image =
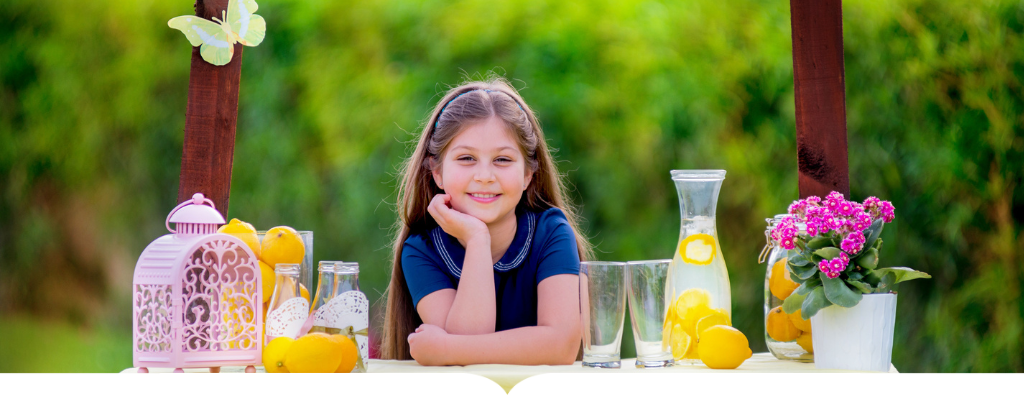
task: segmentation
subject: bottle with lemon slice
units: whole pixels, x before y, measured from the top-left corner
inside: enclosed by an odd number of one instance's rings
[[[780,214],[765,220],[769,223],[766,229],[766,245],[761,257],[766,259],[761,263],[767,263],[765,279],[765,342],[770,352],[778,359],[805,362],[813,362],[814,358],[811,334],[811,325],[809,320],[803,320],[799,310],[791,315],[781,309],[784,300],[796,290],[799,284],[793,280],[791,271],[787,264],[787,251],[771,239],[770,232],[785,218],[792,215]],[[804,234],[802,224],[797,224],[800,233]]]
[[[698,351],[699,331],[717,325],[731,326],[731,292],[727,269],[722,254],[717,232],[716,219],[717,200],[726,170],[672,170],[671,175],[676,186],[680,203],[681,222],[680,237],[670,267],[670,285],[667,298],[671,303],[664,330],[669,332],[665,344],[671,347],[677,363],[700,364]]]

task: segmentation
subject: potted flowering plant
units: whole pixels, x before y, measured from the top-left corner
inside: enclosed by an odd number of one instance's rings
[[[800,310],[802,319],[811,319],[816,363],[818,367],[888,371],[895,318],[895,285],[908,280],[931,277],[926,273],[903,267],[877,268],[882,241],[879,237],[885,224],[894,220],[894,208],[890,202],[869,196],[862,204],[846,200],[839,192],[832,192],[823,200],[815,196],[795,201],[788,209],[792,217],[784,218],[771,233],[772,238],[787,251],[787,264],[791,279],[800,285],[782,304],[783,311],[790,314]]]

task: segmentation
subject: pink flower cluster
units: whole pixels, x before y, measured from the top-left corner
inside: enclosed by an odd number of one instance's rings
[[[815,195],[796,201],[787,210],[796,217],[786,217],[772,230],[771,237],[786,250],[795,248],[799,232],[798,225],[803,223],[807,236],[814,237],[819,235],[828,236],[832,233],[842,238],[841,248],[844,252],[854,255],[862,251],[866,240],[864,232],[875,220],[880,218],[887,224],[895,218],[893,205],[887,201],[882,201],[875,197],[868,197],[863,204],[845,200],[841,193],[833,191],[823,200]]]
[[[848,235],[842,240],[841,245],[841,249],[851,254],[856,254],[861,251],[866,240],[865,236],[862,231],[854,231]]]
[[[882,201],[873,196],[866,199],[863,205],[864,209],[875,219],[881,217],[887,224],[895,218],[893,205],[887,201]]]
[[[839,276],[847,267],[849,263],[849,258],[847,254],[841,251],[839,257],[830,260],[826,258],[819,263],[819,268],[828,278],[833,279]]]

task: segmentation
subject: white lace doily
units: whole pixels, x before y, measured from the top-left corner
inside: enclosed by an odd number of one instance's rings
[[[304,297],[296,297],[286,301],[276,309],[268,313],[266,323],[266,336],[271,337],[285,336],[287,337],[296,338],[302,326],[308,318],[309,310],[309,303]]]
[[[368,328],[368,311],[369,303],[367,297],[361,291],[347,291],[332,299],[314,313],[314,326],[343,329],[341,328],[352,327],[353,331],[360,331]],[[362,334],[356,335],[356,341],[362,358],[365,363],[368,358],[368,337]]]

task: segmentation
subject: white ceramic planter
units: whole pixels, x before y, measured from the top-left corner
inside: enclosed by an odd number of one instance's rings
[[[845,308],[833,305],[821,310],[811,318],[815,366],[819,369],[839,369],[888,372],[890,368],[896,308],[896,293],[864,294],[862,299],[854,308]]]

